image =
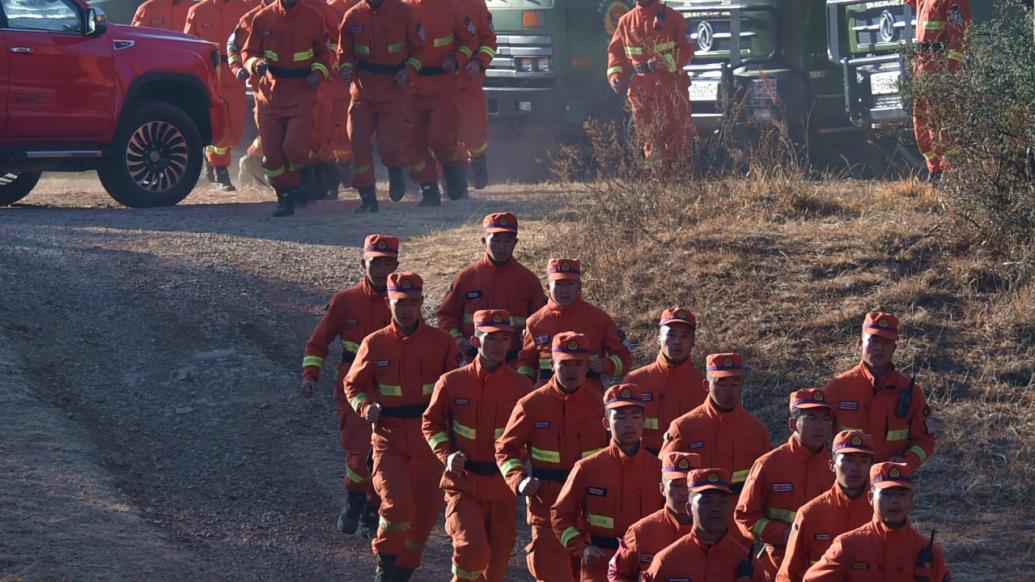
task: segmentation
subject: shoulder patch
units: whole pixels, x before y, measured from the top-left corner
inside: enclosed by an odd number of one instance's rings
[[[391,364],[391,360],[380,360],[375,363],[376,367],[381,368],[387,367]]]
[[[832,538],[831,534],[827,533],[819,533],[815,534],[815,540],[820,541],[830,541]]]
[[[689,444],[690,449],[699,449],[704,448],[704,442],[702,441],[694,441]]]
[[[858,410],[859,406],[858,401],[849,401],[840,401],[838,404],[838,408],[841,410]]]
[[[480,290],[475,290],[471,291],[467,291],[465,295],[467,299],[476,299],[482,297],[482,291]]]
[[[587,487],[587,494],[593,496],[607,496],[607,488],[591,487]]]
[[[775,493],[781,493],[792,492],[794,488],[792,483],[773,483],[771,487],[771,491]]]
[[[457,398],[454,400],[454,404],[459,405],[469,405],[470,403],[469,399],[465,398]]]
[[[644,402],[648,402],[653,400],[653,394],[650,392],[646,392],[642,393],[641,398]]]
[[[363,32],[365,28],[361,25],[357,25],[350,28],[350,32],[353,34],[358,34]]]
[[[869,563],[865,562],[853,562],[850,567],[854,570],[869,570]]]
[[[538,336],[534,338],[534,343],[538,346],[549,344],[550,340],[550,335],[541,335],[543,336]]]
[[[357,325],[360,322],[356,319],[346,319],[344,324],[351,326]]]
[[[551,425],[550,421],[537,421],[534,426],[538,429],[543,428],[549,428]]]

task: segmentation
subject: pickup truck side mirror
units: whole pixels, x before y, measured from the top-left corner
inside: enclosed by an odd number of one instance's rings
[[[108,28],[108,20],[105,11],[98,7],[89,7],[86,13],[85,24],[86,35],[92,37],[98,37],[104,35]]]

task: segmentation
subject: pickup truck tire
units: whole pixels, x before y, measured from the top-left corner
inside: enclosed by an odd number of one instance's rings
[[[204,149],[197,126],[187,114],[173,105],[155,101],[144,101],[136,104],[122,119],[113,142],[98,172],[101,183],[115,200],[129,207],[143,208],[175,205],[188,196],[197,183],[202,168]]]
[[[0,206],[13,204],[26,197],[34,188],[38,182],[41,176],[41,172],[7,172],[0,175]]]

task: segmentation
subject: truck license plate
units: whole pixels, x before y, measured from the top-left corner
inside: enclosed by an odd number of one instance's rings
[[[870,76],[871,93],[874,95],[884,95],[897,94],[899,91],[899,86],[900,72],[896,71],[875,73]]]
[[[719,82],[696,81],[691,84],[689,90],[689,99],[693,102],[713,102],[717,100],[718,96]]]

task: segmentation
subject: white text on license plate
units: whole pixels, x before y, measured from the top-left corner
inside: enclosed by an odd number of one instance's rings
[[[718,96],[719,82],[713,82],[697,81],[692,83],[689,89],[689,98],[691,102],[716,101]]]
[[[897,94],[899,91],[899,85],[900,73],[897,71],[875,73],[870,76],[871,93],[874,95],[882,95]]]

